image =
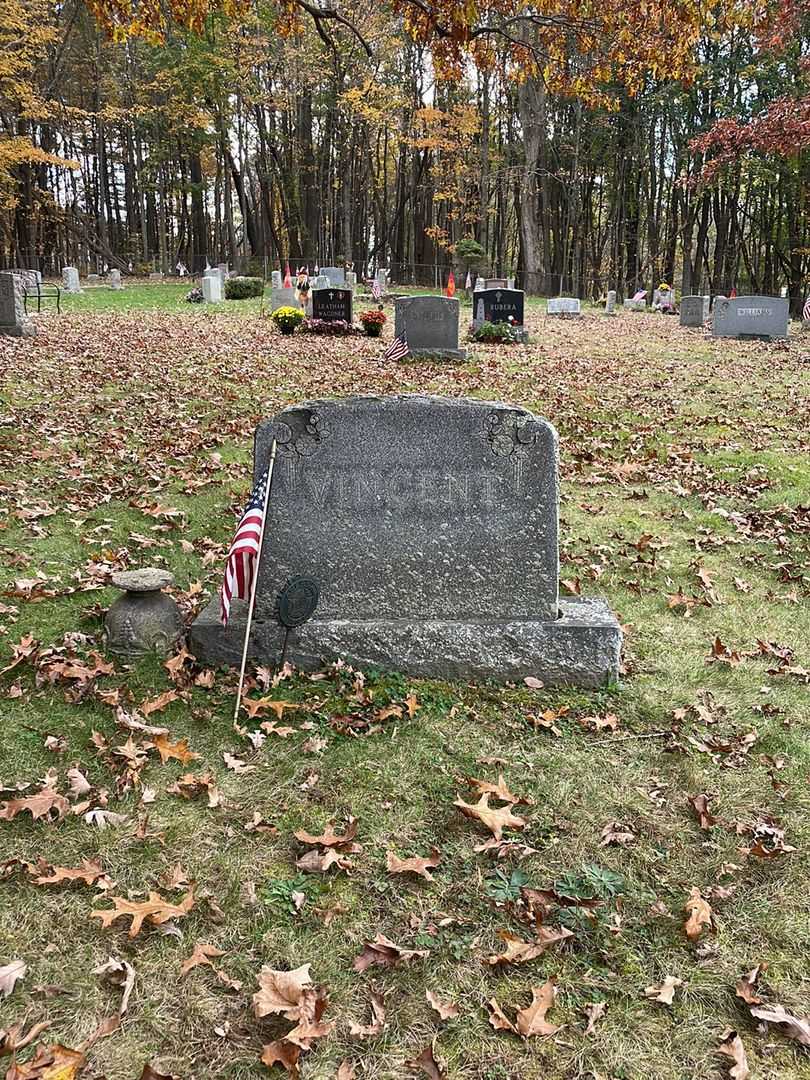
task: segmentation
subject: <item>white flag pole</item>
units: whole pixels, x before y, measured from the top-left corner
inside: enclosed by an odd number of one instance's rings
[[[234,715],[234,724],[238,721],[252,623],[266,523],[269,513],[272,482],[277,446],[275,438],[272,443],[268,468],[268,473],[264,511],[261,525],[256,559],[249,603],[240,671]]]

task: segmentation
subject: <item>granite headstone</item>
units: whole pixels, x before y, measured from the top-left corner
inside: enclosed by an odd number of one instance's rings
[[[489,278],[484,280],[484,289],[492,289],[499,288],[506,289],[508,286],[508,282],[506,278],[497,278]]]
[[[34,322],[25,315],[23,299],[23,284],[18,276],[9,272],[1,272],[0,277],[0,335],[16,337],[29,336],[36,336],[36,327]]]
[[[65,266],[62,270],[62,287],[65,292],[74,294],[83,292],[80,285],[79,271],[78,268],[71,266]]]
[[[616,290],[609,290],[607,294],[604,312],[607,315],[615,315],[616,301]]]
[[[576,316],[581,314],[581,303],[578,298],[562,297],[550,298],[547,302],[547,314],[557,316]]]
[[[704,324],[704,318],[705,298],[702,296],[682,296],[680,306],[680,325],[687,327],[702,327]]]
[[[442,359],[466,359],[466,351],[459,347],[459,299],[442,296],[421,295],[398,298],[395,302],[395,337],[405,334],[410,356],[430,356]]]
[[[286,306],[297,308],[301,307],[295,288],[271,287],[271,312]]]
[[[636,300],[631,298],[623,300],[623,309],[632,312],[645,312],[647,309],[646,299],[642,299]]]
[[[353,320],[353,294],[351,289],[330,287],[314,289],[311,294],[312,312],[312,318],[327,321],[344,321],[351,324]]]
[[[786,338],[788,334],[789,316],[789,303],[788,299],[766,296],[741,296],[733,298],[716,300],[712,330],[713,336],[753,340],[772,340]]]
[[[273,270],[271,273],[271,289],[279,289],[283,287],[283,278],[280,270]]]
[[[121,270],[114,268],[108,271],[107,278],[110,288],[114,290],[119,290],[124,288],[121,276]]]
[[[204,302],[209,303],[217,303],[222,302],[223,296],[222,280],[218,270],[214,270],[205,274],[202,279],[202,289]]]
[[[345,269],[342,267],[326,266],[328,267],[321,267],[320,271],[321,275],[327,278],[330,286],[335,287],[343,287],[346,283]]]
[[[258,425],[255,442],[254,477],[267,467],[273,439],[278,448],[267,526],[269,538],[258,573],[251,653],[263,662],[278,663],[283,631],[274,615],[278,595],[289,580],[302,575],[316,580],[321,598],[315,616],[292,634],[288,659],[309,670],[341,657],[361,666],[383,667],[425,677],[521,679],[532,675],[546,684],[597,686],[617,680],[621,639],[620,624],[602,601],[558,596],[558,438],[551,424],[523,409],[502,403],[406,395],[303,402]],[[235,601],[227,629],[221,626],[216,596],[191,628],[191,648],[201,663],[239,663],[245,627],[245,604]]]
[[[515,325],[523,325],[525,295],[523,291],[503,289],[486,289],[474,294],[473,300],[477,313],[479,303],[483,300],[485,321],[496,323],[511,322]]]

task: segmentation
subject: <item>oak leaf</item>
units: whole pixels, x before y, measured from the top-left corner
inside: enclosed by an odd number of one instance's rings
[[[710,796],[706,793],[702,793],[691,798],[689,801],[697,817],[700,827],[705,830],[709,830],[719,820],[709,811]]]
[[[182,739],[174,743],[170,742],[168,736],[162,734],[154,737],[152,741],[154,748],[158,750],[161,760],[164,764],[171,759],[178,760],[181,764],[186,765],[191,761],[199,758],[198,754],[189,750],[187,739]]]
[[[195,946],[191,956],[183,962],[180,972],[180,976],[184,977],[194,968],[200,965],[205,965],[213,967],[212,958],[220,957],[224,955],[224,951],[212,945],[204,943],[197,943]]]
[[[561,1030],[560,1026],[550,1024],[545,1018],[547,1013],[554,1004],[557,993],[554,978],[547,981],[542,987],[532,987],[532,1003],[526,1008],[518,1011],[516,1017],[516,1027],[519,1034],[526,1038],[534,1036],[550,1036]]]
[[[526,941],[506,931],[500,931],[498,936],[506,943],[506,950],[501,954],[493,955],[488,958],[488,963],[492,965],[512,963],[524,963],[535,959],[543,954],[551,945],[574,936],[570,929],[563,928],[557,931],[540,926],[537,931],[537,940],[533,942]]]
[[[711,907],[703,898],[699,888],[693,886],[683,910],[689,915],[683,927],[687,937],[690,941],[697,941],[701,934],[704,927],[714,928],[714,917]]]
[[[329,823],[321,835],[310,834],[304,830],[298,830],[293,834],[300,842],[309,845],[317,845],[322,847],[344,849],[351,846],[357,834],[357,819],[350,816],[347,820],[346,832],[342,835],[335,832],[333,825]]]
[[[220,794],[214,777],[209,773],[201,774],[185,773],[172,785],[166,789],[168,794],[175,794],[190,801],[201,794],[206,794],[209,808],[217,808],[220,804]]]
[[[79,1051],[71,1049],[60,1044],[56,1044],[48,1048],[40,1047],[31,1061],[24,1065],[15,1062],[6,1074],[6,1080],[74,1080],[86,1063],[85,1055]]]
[[[104,980],[122,990],[122,998],[118,1015],[122,1016],[127,1012],[129,1000],[134,986],[136,975],[135,970],[130,963],[110,957],[108,961],[93,970],[93,974],[100,976]]]
[[[101,889],[106,889],[112,884],[99,863],[93,860],[84,859],[80,867],[75,869],[60,867],[41,867],[37,876],[33,878],[34,884],[40,885],[61,884],[65,882],[80,881],[88,885],[94,885]]]
[[[400,859],[390,851],[387,854],[387,869],[389,873],[414,873],[429,881],[434,881],[433,875],[428,871],[439,865],[441,858],[438,848],[432,847],[430,857],[414,857],[406,859]]]
[[[0,819],[13,820],[19,813],[30,812],[34,820],[45,818],[50,821],[60,821],[67,813],[69,809],[69,803],[65,797],[51,787],[45,787],[39,792],[33,795],[22,798],[9,800],[0,806]]]
[[[469,777],[469,783],[479,795],[488,794],[503,802],[514,804],[533,805],[532,800],[515,795],[509,790],[502,773],[499,773],[498,782],[494,783],[474,777]]]
[[[139,934],[145,920],[154,926],[160,926],[172,919],[185,917],[194,905],[193,888],[189,891],[180,903],[176,905],[162,898],[159,893],[150,891],[148,900],[143,902],[131,901],[121,897],[110,897],[115,907],[111,910],[93,910],[90,916],[100,918],[102,927],[109,928],[113,922],[122,917],[131,917],[132,921],[128,936],[132,939]]]
[[[496,840],[501,840],[504,828],[522,829],[526,824],[526,820],[511,813],[512,805],[497,809],[489,808],[489,793],[484,793],[476,804],[467,804],[458,795],[453,804],[466,816],[478,820],[493,833]]]
[[[393,967],[402,962],[406,962],[416,957],[425,957],[429,954],[427,950],[409,950],[395,944],[383,934],[378,934],[373,942],[365,943],[363,950],[355,960],[353,966],[355,971],[362,972],[371,966],[378,965],[386,967]]]
[[[171,703],[177,700],[179,695],[175,689],[169,689],[156,697],[143,702],[139,708],[140,712],[147,717],[153,713],[162,711]]]
[[[296,867],[304,873],[326,873],[333,864],[344,870],[350,870],[353,865],[351,860],[336,850],[329,850],[322,852],[317,849],[313,849],[300,856],[296,861]]]
[[[584,1010],[588,1023],[584,1031],[585,1036],[592,1034],[598,1021],[603,1017],[607,1009],[607,1002],[594,1002],[585,1006]]]
[[[443,1080],[447,1075],[444,1065],[439,1063],[435,1056],[435,1042],[427,1045],[417,1057],[404,1063],[408,1068],[420,1071],[432,1080]]]
[[[489,1021],[492,1027],[496,1030],[505,1030],[517,1033],[515,1026],[507,1017],[494,998],[486,1002],[486,1007],[489,1013]]]

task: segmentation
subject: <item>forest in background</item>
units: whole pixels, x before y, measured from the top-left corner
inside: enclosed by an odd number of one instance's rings
[[[695,67],[687,81],[655,76],[655,57],[629,89],[616,82],[605,95],[576,87],[577,49],[561,60],[569,81],[561,91],[543,71],[516,71],[513,43],[493,37],[485,64],[471,55],[453,72],[443,71],[430,48],[391,9],[370,0],[346,0],[327,34],[317,18],[281,33],[276,7],[262,3],[238,20],[212,9],[195,31],[171,25],[164,36],[108,36],[81,0],[0,0],[0,261],[6,266],[36,267],[51,275],[68,263],[90,272],[105,266],[171,272],[179,261],[195,272],[220,261],[259,273],[284,265],[352,262],[361,274],[386,265],[397,283],[437,284],[469,267],[512,275],[531,293],[596,298],[615,287],[621,295],[668,280],[684,293],[775,292],[786,286],[796,312],[801,305],[810,267],[808,207],[810,108],[806,85],[809,14],[804,0],[769,11],[757,25],[704,17],[693,47]]]

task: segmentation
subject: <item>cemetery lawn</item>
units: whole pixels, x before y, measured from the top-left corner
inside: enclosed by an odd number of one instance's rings
[[[289,1032],[295,1021],[252,1013],[259,970],[311,967],[312,981],[328,988],[330,1033],[300,1055],[302,1076],[370,1078],[446,1075],[408,1065],[432,1043],[452,1080],[678,1079],[728,1076],[734,1061],[717,1053],[727,1028],[738,1032],[756,1078],[807,1078],[807,1026],[763,1026],[734,990],[744,973],[764,964],[755,996],[802,1019],[810,1013],[807,880],[810,873],[810,342],[796,335],[782,345],[720,341],[650,314],[548,321],[532,306],[530,347],[473,346],[468,364],[384,364],[379,341],[279,336],[247,303],[213,313],[182,304],[183,287],[163,284],[68,298],[66,315],[42,315],[35,340],[0,339],[0,808],[0,1059],[14,1024],[51,1023],[35,1043],[87,1048],[86,1077],[134,1080],[146,1064],[182,1080],[286,1075],[259,1063],[263,1047]],[[430,682],[344,668],[272,682],[272,671],[250,669],[254,716],[232,727],[234,672],[203,669],[191,658],[108,665],[99,646],[102,612],[118,594],[106,584],[114,568],[163,564],[176,574],[175,594],[189,620],[217,588],[225,550],[250,484],[251,438],[256,423],[288,403],[317,396],[401,390],[510,400],[549,418],[561,432],[561,576],[566,590],[605,595],[627,629],[622,685],[593,692]],[[470,777],[496,782],[501,772],[526,823],[496,852],[475,852],[490,834],[452,805],[477,800]],[[353,816],[362,850],[341,854],[351,865],[304,875],[295,863],[310,847],[293,834],[344,830]],[[510,1020],[551,977],[559,992],[546,1020],[560,1031],[526,1039],[491,1025],[486,1003],[494,999]],[[151,891],[189,911],[129,938],[127,918],[104,928],[92,911],[112,910],[114,896],[142,902]],[[535,941],[532,907],[547,927],[573,933],[527,963],[489,963],[507,947],[500,933]],[[111,956],[132,966],[136,978],[126,1013],[97,1039],[99,1024],[118,1013],[122,992],[93,972]],[[357,973],[352,963],[378,934],[424,955]],[[387,872],[387,857],[429,856],[435,846],[441,858],[432,879]],[[48,820],[14,809],[46,784],[63,795]],[[713,918],[687,938],[684,905],[697,888]],[[386,1017],[376,1033],[352,1036],[351,1023],[372,1027],[372,994],[383,995]],[[202,943],[223,952],[181,974],[181,967]],[[165,763],[143,724],[168,728]],[[441,1021],[425,992],[457,1006],[457,1015]],[[37,882],[84,864],[86,881]],[[671,1005],[644,994],[676,979]],[[2,969],[16,960],[28,969],[18,982]],[[709,798],[702,824],[691,800]],[[188,772],[203,780],[169,790]]]

